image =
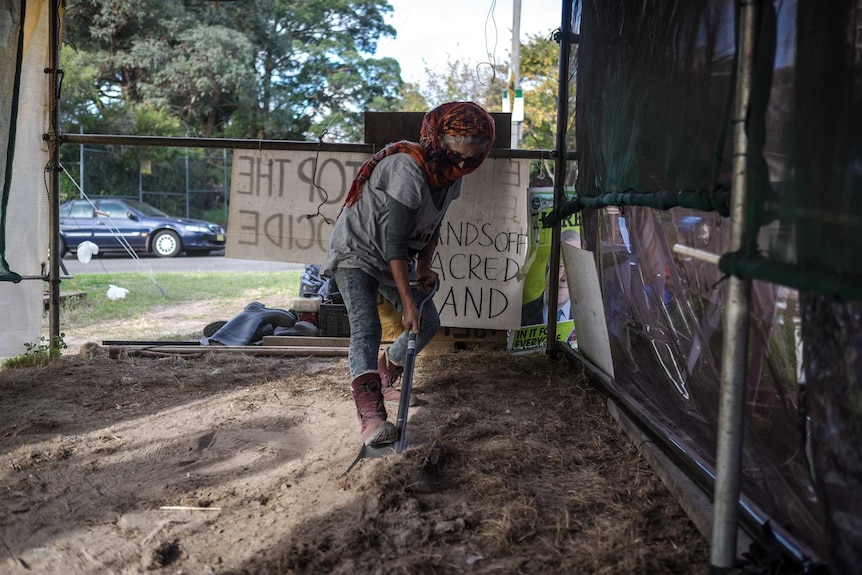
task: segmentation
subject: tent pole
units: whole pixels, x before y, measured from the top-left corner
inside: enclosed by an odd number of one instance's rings
[[[751,280],[733,276],[729,278],[723,322],[723,334],[716,461],[716,480],[715,484],[710,573],[725,573],[734,567],[736,555],[744,418],[744,406],[746,382],[751,289]],[[736,93],[733,114],[733,160],[730,251],[744,250],[747,232],[746,209],[747,186],[746,181],[748,142],[746,131],[753,78],[754,55],[761,7],[759,1],[741,2],[739,29],[739,55],[737,59]]]
[[[60,282],[59,221],[59,168],[60,164],[58,135],[60,130],[59,113],[59,96],[60,4],[61,0],[51,0],[49,8],[49,66],[47,70],[50,85],[48,129],[47,137],[50,157],[47,169],[49,173],[49,223],[50,227],[49,240],[50,257],[49,262],[49,350],[52,355],[59,353],[60,341]]]
[[[554,211],[560,209],[565,202],[566,146],[566,132],[568,121],[568,106],[571,47],[573,42],[572,33],[572,24],[574,0],[563,0],[560,40],[560,55],[558,75],[557,123],[556,132],[554,175]],[[556,313],[558,302],[561,227],[558,222],[551,230],[551,244],[548,280],[546,288],[548,299],[548,317],[546,343],[546,353],[552,357],[558,353],[557,344],[557,324]]]

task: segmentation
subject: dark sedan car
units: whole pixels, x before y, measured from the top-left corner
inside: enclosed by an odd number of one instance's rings
[[[80,242],[89,241],[95,243],[101,253],[133,250],[139,253],[151,253],[161,257],[174,257],[185,251],[188,255],[206,255],[215,250],[222,250],[225,246],[225,230],[220,225],[205,221],[175,217],[145,203],[135,200],[111,197],[95,197],[88,200],[83,199],[67,201],[60,206],[60,257],[68,252],[75,252]]]

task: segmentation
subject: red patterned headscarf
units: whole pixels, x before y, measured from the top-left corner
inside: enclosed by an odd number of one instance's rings
[[[358,201],[365,183],[378,163],[386,157],[395,153],[408,153],[422,167],[429,185],[434,189],[441,189],[451,185],[460,178],[476,170],[486,158],[494,141],[495,127],[493,118],[481,107],[471,102],[450,102],[441,105],[425,114],[421,127],[419,143],[404,140],[389,144],[363,163],[353,181],[344,205],[350,206]],[[480,158],[461,167],[448,161],[443,143],[449,138],[460,138],[478,143],[485,143],[485,148]]]

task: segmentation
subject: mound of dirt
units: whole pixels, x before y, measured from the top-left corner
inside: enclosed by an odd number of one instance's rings
[[[608,413],[605,398],[566,360],[552,361],[542,353],[514,356],[504,351],[427,349],[418,358],[413,387],[422,402],[410,410],[407,452],[361,461],[345,475],[361,446],[348,383],[347,358],[283,358],[228,354],[110,358],[103,347],[92,344],[38,368],[0,368],[0,530],[3,546],[0,571],[9,574],[197,573],[202,574],[314,574],[702,573],[708,564],[708,545]]]

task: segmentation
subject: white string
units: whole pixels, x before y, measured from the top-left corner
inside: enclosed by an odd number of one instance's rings
[[[126,238],[122,236],[118,228],[112,223],[110,218],[102,218],[106,226],[112,233],[129,256],[135,260],[137,265],[149,278],[161,293],[165,297],[167,294],[158,283],[154,277],[152,269],[146,264],[141,259],[128,242]],[[95,211],[96,207],[93,201],[87,196],[78,183],[61,163],[60,168],[67,176],[79,192],[82,198],[86,200],[91,205]],[[106,274],[110,275],[102,262],[99,262]]]

